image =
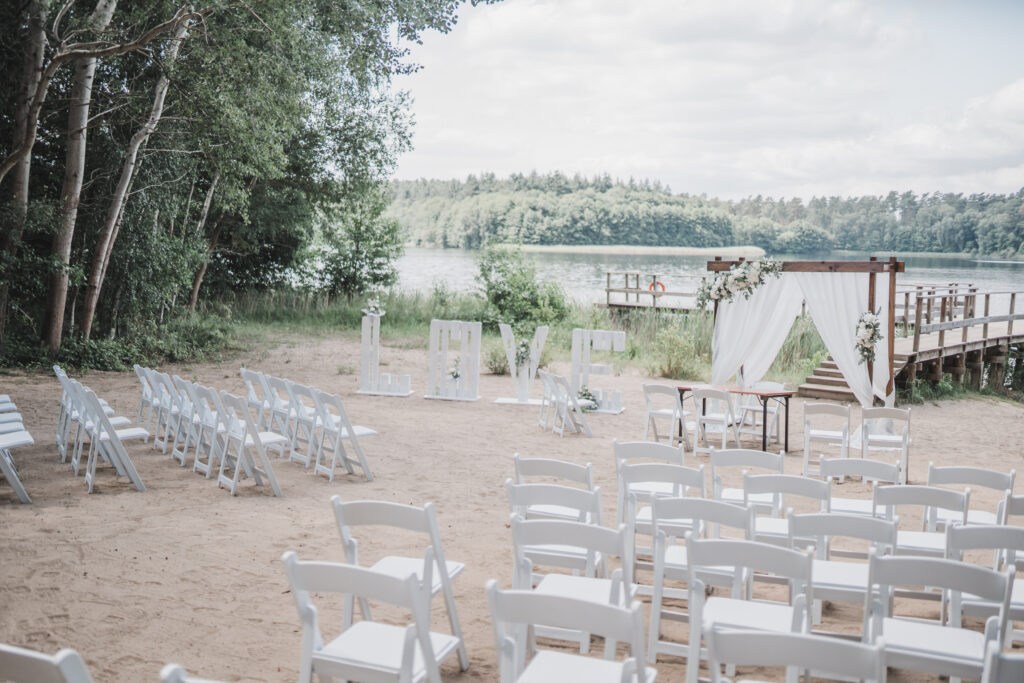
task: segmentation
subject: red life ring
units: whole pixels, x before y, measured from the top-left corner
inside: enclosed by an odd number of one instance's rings
[[[665,285],[660,281],[653,281],[649,286],[649,291],[653,294],[658,295],[659,293],[655,290],[655,286],[660,287],[661,293],[665,293],[666,289]]]

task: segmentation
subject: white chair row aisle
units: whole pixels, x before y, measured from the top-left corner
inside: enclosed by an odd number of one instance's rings
[[[268,426],[271,430],[287,436],[287,443],[281,447],[281,456],[287,447],[289,460],[297,461],[333,482],[338,466],[344,467],[349,474],[355,473],[354,467],[359,467],[367,481],[372,481],[373,476],[358,438],[376,435],[376,431],[367,427],[352,424],[339,396],[281,378],[242,368],[241,374],[246,386],[248,407],[256,412],[258,427]],[[345,447],[345,441],[351,446],[355,456],[349,454]]]
[[[14,411],[0,412],[0,472],[14,491],[21,503],[31,503],[31,500],[19,478],[15,461],[10,449],[33,445],[34,441],[30,433],[25,429],[20,413]],[[4,405],[15,406],[9,399],[9,395],[3,395]]]

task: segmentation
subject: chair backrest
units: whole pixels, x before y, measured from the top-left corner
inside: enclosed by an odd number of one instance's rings
[[[990,642],[987,647],[984,671],[981,683],[1020,683],[1024,678],[1024,655],[1003,653],[1000,642]]]
[[[819,509],[823,512],[828,512],[830,508],[831,488],[828,483],[820,480],[796,475],[774,474],[754,475],[744,472],[743,477],[744,498],[749,506],[749,496],[761,494],[771,494],[773,498],[773,504],[777,512],[781,512],[787,496],[793,496],[815,500],[819,501]]]
[[[150,374],[151,381],[158,396],[167,403],[162,407],[178,407],[180,398],[178,391],[173,382],[169,374],[154,370]]]
[[[216,428],[223,418],[226,423],[226,417],[221,415],[219,411],[220,405],[216,390],[210,387],[196,383],[192,386],[192,396],[195,402],[194,406],[196,413],[199,417],[203,425],[207,427]]]
[[[264,374],[263,376],[265,380],[271,402],[272,409],[280,411],[285,410],[285,406],[289,403],[289,380],[284,379],[270,375]],[[287,410],[291,411],[291,406],[288,406]]]
[[[530,506],[537,505],[554,505],[575,510],[579,513],[578,521],[592,524],[601,525],[600,487],[595,487],[592,491],[552,484],[515,484],[510,477],[505,483],[511,513],[525,517]]]
[[[1009,518],[1019,516],[1024,516],[1024,495],[1014,495],[1009,491],[999,505],[998,517],[1000,522],[1004,524],[1009,523]]]
[[[179,396],[179,405],[183,416],[190,417],[192,413],[193,407],[192,392],[191,388],[192,382],[184,379],[177,375],[173,375],[172,380]]]
[[[877,512],[879,508],[883,508],[883,513],[891,520],[901,506],[919,506],[924,508],[922,528],[934,529],[934,509],[942,509],[962,514],[961,524],[967,523],[970,488],[966,488],[963,492],[927,486],[915,485],[877,486],[873,486],[873,509]]]
[[[740,530],[746,540],[752,539],[754,530],[754,509],[712,499],[696,498],[658,498],[652,500],[652,519],[656,532],[663,532],[670,536],[682,537],[691,527],[698,530],[697,536],[701,536],[710,531],[720,534],[720,527],[724,526]]]
[[[133,369],[142,386],[142,397],[149,398],[153,396],[153,388],[150,383],[148,376],[143,367],[138,364],[134,364]]]
[[[706,635],[712,683],[722,683],[727,680],[721,674],[722,664],[787,667],[787,681],[796,682],[798,670],[813,670],[815,677],[826,675],[837,678],[858,680],[874,683],[885,683],[886,673],[884,639],[871,645],[829,637],[802,633],[784,633],[761,631],[729,631],[714,625]]]
[[[240,374],[246,386],[246,397],[249,402],[261,405],[267,399],[265,385],[262,375],[262,373],[242,367],[240,370]]]
[[[288,392],[290,406],[295,415],[301,420],[306,421],[315,421],[318,411],[316,400],[311,387],[288,381],[286,385]]]
[[[513,456],[517,484],[529,483],[526,479],[536,477],[547,479],[556,479],[581,484],[588,490],[594,490],[592,463],[581,465],[561,460],[542,458],[522,458],[517,452]]]
[[[929,462],[927,486],[961,486],[965,485],[982,487],[1002,492],[1013,491],[1015,477],[1015,470],[1011,469],[1008,473],[995,470],[971,466],[954,466],[936,467],[933,462]]]
[[[946,529],[946,558],[956,560],[962,560],[964,551],[975,550],[995,550],[993,569],[999,569],[1004,562],[1008,566],[1024,561],[1024,527],[1003,525],[949,525]]]
[[[697,407],[698,414],[702,416],[707,413],[716,412],[720,412],[726,416],[730,422],[734,421],[733,416],[733,395],[729,392],[724,390],[704,387],[706,388],[695,388],[693,391],[693,399]]]
[[[322,391],[311,386],[311,394],[321,418],[321,426],[325,431],[337,434],[344,434],[350,437],[354,436],[354,429],[339,395]]]
[[[310,598],[310,593],[341,593],[361,599],[386,603],[411,611],[421,654],[425,660],[431,680],[439,681],[437,663],[430,637],[429,604],[429,588],[431,584],[433,559],[428,548],[422,585],[414,574],[399,578],[351,564],[300,561],[294,552],[286,552],[282,557],[303,626],[312,631],[313,638],[303,637],[303,647],[314,651],[322,646],[323,640],[320,631],[317,611]],[[411,671],[414,653],[406,646],[403,650],[403,662],[387,662],[382,664]],[[352,625],[343,622],[343,630]],[[353,611],[345,610],[347,619]],[[368,619],[365,610],[362,615]]]
[[[863,408],[861,417],[862,431],[862,439],[870,440],[872,434],[879,433],[880,427],[892,425],[892,434],[902,435],[905,441],[908,437],[910,426],[910,409],[888,408]]]
[[[713,497],[718,497],[723,487],[723,480],[720,472],[721,468],[755,468],[766,472],[782,474],[784,470],[784,459],[783,454],[749,449],[723,449],[711,451],[710,456],[710,472]]]
[[[851,415],[850,406],[830,403],[818,402],[811,403],[805,401],[803,408],[805,419],[805,423],[810,422],[809,418],[823,416],[830,416],[845,419],[848,427]]]
[[[672,446],[664,443],[644,441],[622,442],[613,440],[613,453],[617,471],[621,468],[622,464],[628,461],[639,460],[649,462],[661,462],[678,465],[684,465],[684,452],[682,446]]]
[[[62,649],[52,656],[42,653],[6,644],[0,644],[0,680],[9,681],[16,683],[92,683],[92,679],[81,656],[74,649]]]
[[[516,567],[518,576],[516,586],[520,588],[531,587],[526,582],[532,572],[523,568],[523,562],[526,558],[525,548],[540,546],[557,546],[560,552],[548,558],[556,566],[582,571],[584,576],[594,576],[601,556],[622,558],[622,581],[625,587],[632,586],[632,556],[627,527],[622,525],[616,530],[595,525],[569,521],[540,519],[528,520],[513,514],[510,521],[515,552]],[[583,555],[571,559],[565,551],[566,547],[583,551]],[[539,557],[544,554],[531,553],[531,557]],[[623,591],[620,596],[628,595],[628,591]]]
[[[606,638],[606,659],[614,658],[614,651],[609,644],[622,641],[629,645],[631,660],[637,675],[635,680],[642,681],[648,680],[644,659],[644,631],[642,606],[634,601],[628,608],[565,597],[542,594],[526,590],[501,590],[492,578],[486,585],[486,591],[491,614],[499,660],[501,683],[514,683],[522,673],[523,661],[518,654],[526,651],[526,644],[521,641],[527,631],[520,626],[547,626],[586,632]]]
[[[754,571],[766,572],[788,580],[790,587],[789,603],[793,603],[799,594],[806,595],[807,604],[812,604],[812,587],[811,583],[813,559],[812,553],[754,541],[737,539],[700,539],[691,533],[686,539],[688,575],[688,584],[695,586],[702,569],[728,567],[746,571],[749,583]]]
[[[180,665],[169,663],[162,668],[159,675],[161,683],[221,683],[211,679],[199,678],[188,675],[186,670]]]
[[[850,476],[859,476],[865,481],[871,481],[879,483],[896,484],[899,480],[899,461],[891,463],[864,458],[829,458],[821,460],[821,478],[831,482]]]
[[[829,513],[788,514],[790,547],[802,547],[808,538],[813,540],[818,558],[829,559],[832,541],[836,538],[850,538],[868,542],[880,554],[892,552],[897,542],[898,520],[887,520],[863,516],[828,512]]]
[[[619,483],[623,488],[624,492],[627,496],[633,487],[639,485],[657,483],[672,484],[674,488],[673,496],[678,497],[686,496],[690,490],[696,490],[696,495],[702,498],[706,497],[705,468],[703,464],[695,468],[675,464],[657,463],[639,463],[635,464],[621,464]]]
[[[643,388],[647,410],[655,410],[662,406],[673,409],[676,415],[682,415],[682,405],[679,390],[674,386],[644,383]]]
[[[252,435],[252,441],[249,445],[260,449],[262,445],[257,435],[258,431],[249,411],[249,406],[246,399],[222,390],[219,397],[221,406],[224,410],[224,421],[229,435],[236,439],[244,439],[246,435]]]

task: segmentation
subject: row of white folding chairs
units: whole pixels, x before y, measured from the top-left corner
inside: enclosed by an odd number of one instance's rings
[[[56,441],[62,462],[69,462],[70,467],[76,476],[80,473],[82,456],[87,439],[89,444],[85,467],[85,479],[88,492],[92,493],[95,485],[97,466],[100,458],[112,465],[117,475],[127,477],[137,490],[145,492],[145,487],[123,442],[149,438],[149,433],[141,427],[131,427],[129,418],[114,415],[114,410],[93,391],[68,375],[56,364],[53,368],[62,389],[62,395],[56,435]],[[70,436],[73,424],[75,433],[73,443]]]
[[[909,454],[911,444],[910,429],[911,409],[885,408],[862,408],[859,433],[860,443],[860,457],[867,458],[874,453],[898,453],[901,477],[899,483],[907,484],[908,480]],[[816,403],[804,403],[804,437],[803,472],[808,476],[818,461],[812,451],[814,445],[825,445],[840,449],[840,457],[848,457],[854,442],[850,404]]]
[[[19,477],[15,461],[11,449],[33,445],[34,441],[30,433],[26,430],[16,405],[7,394],[1,394],[0,399],[0,472],[14,491],[21,503],[32,503]]]
[[[148,368],[136,365],[135,370],[143,387],[139,410],[140,420],[144,408],[148,407],[147,426],[155,415],[157,434],[152,445],[160,448],[183,466],[187,465],[191,447],[193,459],[193,470],[209,479],[216,474],[218,486],[227,488],[232,495],[236,495],[242,475],[253,480],[257,486],[263,485],[265,479],[276,497],[282,494],[266,450],[276,447],[282,454],[287,440],[286,436],[270,431],[260,430],[245,400],[235,395]]]
[[[308,468],[312,466],[315,472],[333,481],[337,466],[343,466],[351,475],[358,466],[368,482],[373,476],[358,438],[378,434],[374,429],[352,424],[339,396],[285,379],[243,368],[239,371],[245,383],[248,403],[258,416],[259,424],[288,436],[288,459],[302,463]],[[344,444],[348,440],[355,457],[349,456]]]

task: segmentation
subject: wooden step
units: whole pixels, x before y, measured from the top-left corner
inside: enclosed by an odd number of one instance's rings
[[[817,385],[843,387],[848,388],[848,385],[845,379],[840,374],[839,376],[823,375],[819,369],[815,374],[806,378],[806,383]]]
[[[797,394],[802,397],[819,398],[836,401],[855,401],[856,399],[852,391],[846,388],[817,384],[809,383],[798,386]]]
[[[842,378],[843,374],[837,369],[833,369],[821,367],[818,367],[814,372],[815,375],[825,377],[835,377]]]

